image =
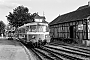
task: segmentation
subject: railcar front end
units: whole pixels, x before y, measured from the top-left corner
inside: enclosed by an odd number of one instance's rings
[[[45,44],[50,42],[49,30],[48,25],[47,23],[35,23],[37,22],[33,23],[25,24],[25,25],[20,27],[19,30],[21,32],[17,33],[19,34],[19,38],[20,38],[24,39],[22,41],[26,44],[30,44],[31,46],[31,44],[35,46],[35,47],[38,46],[45,45]]]
[[[32,42],[33,45],[36,46],[44,45],[50,41],[49,30],[47,23],[46,25],[44,24],[45,25],[41,24],[43,25],[37,24],[39,25],[32,25],[31,24],[30,29],[27,33],[27,42]]]

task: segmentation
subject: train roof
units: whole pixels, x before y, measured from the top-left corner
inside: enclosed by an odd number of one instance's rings
[[[34,23],[29,23],[25,24],[17,29],[21,28],[32,25],[43,25],[48,26],[48,23],[44,23],[36,22],[32,22]]]

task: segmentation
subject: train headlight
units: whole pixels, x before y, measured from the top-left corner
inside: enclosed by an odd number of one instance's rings
[[[32,39],[35,39],[35,36],[32,36]]]
[[[45,39],[46,38],[49,36],[45,35]]]

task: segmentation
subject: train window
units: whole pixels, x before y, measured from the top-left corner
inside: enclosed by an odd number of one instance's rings
[[[26,26],[26,31],[29,31],[29,26]]]
[[[43,26],[43,32],[46,32],[46,26]]]
[[[20,39],[21,38],[25,38],[25,35],[23,34],[19,34]]]
[[[50,31],[48,26],[46,26],[46,32],[49,32]]]
[[[31,25],[29,31],[32,32],[49,32],[49,30],[48,26],[42,25],[37,25],[39,26],[33,25]]]
[[[21,33],[25,33],[25,29],[23,28],[21,29],[19,29],[20,34]]]
[[[31,32],[36,32],[36,25],[32,25],[31,27],[30,25]]]
[[[46,31],[46,27],[44,26],[37,26],[37,32],[45,32]]]

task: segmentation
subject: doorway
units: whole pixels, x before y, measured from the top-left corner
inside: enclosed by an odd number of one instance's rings
[[[72,26],[70,26],[69,30],[70,28],[70,38],[74,38],[74,27]]]

